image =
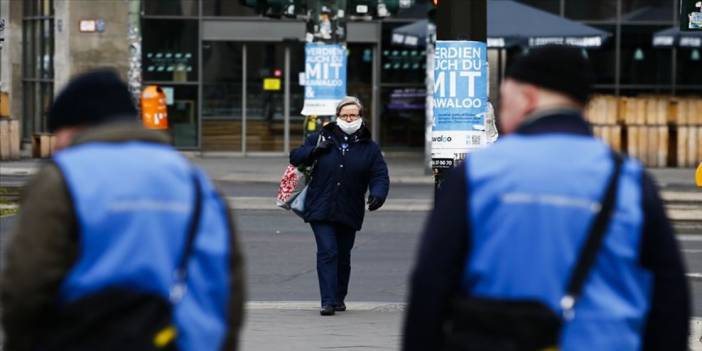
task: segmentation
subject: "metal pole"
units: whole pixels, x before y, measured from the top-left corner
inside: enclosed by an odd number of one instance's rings
[[[615,96],[620,96],[621,72],[621,13],[622,11],[621,0],[617,0],[617,7],[616,27],[615,52]]]
[[[203,47],[202,42],[203,32],[202,9],[203,5],[201,0],[198,3],[198,66],[198,90],[197,94],[198,99],[197,108],[198,117],[197,122],[196,146],[200,151],[200,156],[202,156],[202,134],[203,116],[202,112],[203,102],[203,81],[204,83],[203,74]]]
[[[487,23],[487,0],[473,0],[469,1],[461,0],[442,0],[437,7],[436,13],[437,33],[437,40],[461,40],[486,41]],[[466,14],[469,15],[466,21]]]
[[[434,23],[429,22],[427,26],[426,49],[426,75],[425,82],[426,88],[425,111],[425,157],[424,161],[425,174],[432,174],[432,139],[433,117],[433,101],[434,79],[433,73],[434,69],[434,53],[436,37],[436,27]]]
[[[246,155],[246,144],[247,110],[247,97],[246,99],[247,91],[247,44],[242,44],[242,113],[241,146],[241,150],[244,155]]]
[[[287,154],[289,153],[290,133],[290,58],[290,45],[285,45],[285,54],[284,93],[284,153]]]
[[[380,145],[380,130],[381,125],[380,116],[380,95],[379,80],[381,62],[380,58],[381,48],[381,43],[379,42],[373,46],[373,50],[372,89],[372,121],[371,130],[372,138]],[[381,31],[380,27],[379,25],[377,31]]]

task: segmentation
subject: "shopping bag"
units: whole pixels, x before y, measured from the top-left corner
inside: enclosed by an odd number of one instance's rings
[[[276,198],[276,205],[284,209],[289,210],[291,209],[291,204],[295,197],[302,191],[306,184],[304,179],[305,177],[304,173],[291,164],[288,165],[283,174],[281,179],[278,192]]]
[[[309,166],[302,166],[299,168],[291,164],[288,165],[284,172],[280,182],[279,189],[276,199],[277,206],[287,210],[291,210],[297,215],[304,219],[304,206],[307,190],[307,186],[311,180],[312,171],[316,165],[316,160]],[[324,139],[320,133],[317,139],[316,146]]]
[[[305,202],[306,197],[308,189],[307,184],[300,192],[294,195],[290,204],[290,209],[301,218],[304,218]]]

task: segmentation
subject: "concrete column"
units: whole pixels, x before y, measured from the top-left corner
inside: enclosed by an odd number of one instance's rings
[[[75,34],[78,30],[78,23],[73,24],[70,15],[71,0],[55,0],[54,3],[54,93],[55,97],[58,92],[68,81],[72,74],[71,64],[72,62],[70,52],[71,36]],[[84,3],[89,4],[89,2]]]
[[[9,52],[7,49],[8,42],[6,39],[6,33],[9,28],[9,15],[10,5],[9,0],[0,0],[0,92],[7,92],[9,88],[6,82],[6,78],[5,77],[9,71]]]
[[[5,28],[2,34],[4,41],[0,61],[2,76],[0,80],[0,91],[9,93],[10,101],[10,115],[14,118],[21,118],[22,110],[22,7],[22,1],[0,0],[0,15],[5,21]]]
[[[54,89],[57,94],[73,76],[97,68],[111,68],[118,72],[126,82],[129,66],[128,24],[129,6],[129,0],[89,1],[55,0],[55,19],[56,23],[55,34],[55,82]],[[104,31],[85,33],[79,31],[79,24],[81,20],[104,20]]]

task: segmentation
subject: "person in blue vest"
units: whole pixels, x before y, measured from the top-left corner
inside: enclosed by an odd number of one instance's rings
[[[363,106],[357,97],[345,97],[336,106],[336,122],[332,122],[323,127],[320,132],[309,135],[304,144],[290,153],[290,163],[296,166],[315,164],[305,201],[304,220],[310,224],[314,233],[317,246],[317,270],[321,295],[321,316],[334,315],[335,311],[346,311],[345,303],[351,272],[350,257],[357,231],[361,229],[367,202],[369,211],[375,211],[382,206],[388,194],[389,186],[388,170],[379,146],[371,138],[370,132],[363,121]],[[363,198],[368,191],[368,200]]]
[[[438,194],[435,206],[425,227],[410,284],[409,302],[404,325],[403,350],[440,350],[447,346],[446,326],[457,317],[456,301],[471,299],[513,301],[529,299],[538,301],[558,316],[569,306],[560,304],[575,262],[614,168],[612,153],[607,145],[594,138],[582,112],[592,92],[593,70],[579,48],[550,45],[532,49],[514,60],[501,87],[499,123],[505,136],[488,148],[472,153],[465,162],[450,174]],[[687,350],[690,310],[690,298],[681,255],[654,181],[637,160],[625,158],[622,165],[611,218],[579,299],[563,323],[556,346],[562,350]],[[470,320],[471,315],[463,315],[462,320]]]
[[[155,343],[153,349],[206,350],[235,350],[243,317],[244,286],[243,263],[229,208],[206,174],[171,147],[168,136],[162,132],[142,128],[126,84],[111,70],[95,70],[76,77],[58,95],[49,112],[48,128],[55,133],[58,151],[27,187],[12,239],[7,250],[6,264],[2,273],[2,322],[6,337],[6,350],[89,349],[76,347],[76,342],[88,343],[98,332],[104,340],[92,340],[91,350],[145,350],[125,340],[127,334]],[[172,315],[166,316],[168,325],[153,335],[139,335],[155,325],[153,321],[163,319],[162,305],[154,304],[164,302]],[[178,281],[174,275],[184,256],[184,278]],[[143,312],[144,320],[124,319]],[[192,245],[185,244],[190,233],[194,233]],[[187,246],[192,249],[189,255],[185,253]],[[121,345],[109,344],[118,339]],[[66,332],[57,336],[57,329]]]

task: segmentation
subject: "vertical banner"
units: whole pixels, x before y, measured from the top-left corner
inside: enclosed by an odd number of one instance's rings
[[[466,154],[472,150],[485,146],[488,142],[485,130],[485,117],[488,107],[488,82],[487,47],[485,43],[473,41],[437,41],[434,55],[434,81],[432,101],[433,118],[432,133],[432,157],[436,168],[452,167],[455,163],[448,160],[460,160],[465,158]]]
[[[346,95],[346,76],[347,54],[346,50],[342,45],[338,44],[307,43],[305,47],[305,94],[304,105],[301,115],[315,115],[322,116],[335,114],[335,108],[338,101]]]

